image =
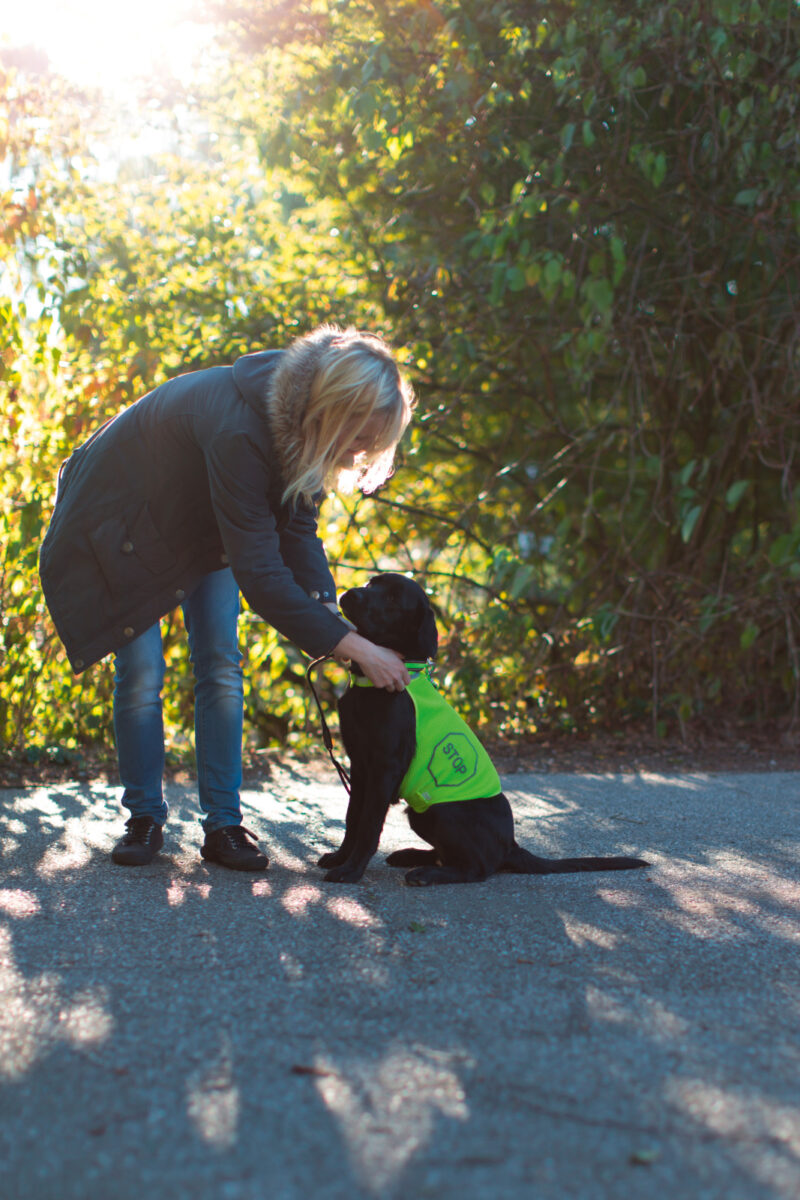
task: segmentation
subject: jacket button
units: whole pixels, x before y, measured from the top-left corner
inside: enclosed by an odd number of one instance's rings
[[[229,558],[227,554],[223,553],[221,556],[220,561],[224,564],[228,564],[229,560]]]
[[[74,664],[75,668],[79,670],[83,668],[84,664],[84,660],[80,659],[76,659]]]
[[[310,594],[312,599],[316,600],[320,599],[320,593],[317,591],[312,591]]]
[[[134,628],[129,626],[124,628],[123,633],[126,638],[132,638],[134,635]]]
[[[134,549],[133,543],[129,540],[122,543],[121,549],[123,553],[127,554],[131,554]]]
[[[175,595],[178,600],[181,601],[185,598],[185,591],[180,588],[176,590]]]

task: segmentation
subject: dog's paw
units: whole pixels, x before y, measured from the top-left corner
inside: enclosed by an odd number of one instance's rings
[[[326,882],[342,883],[355,883],[359,882],[363,875],[363,869],[336,866],[328,871],[324,877]]]
[[[317,865],[321,867],[328,868],[340,865],[342,862],[346,861],[346,857],[341,850],[325,852],[317,861]]]
[[[425,866],[416,868],[407,872],[405,876],[405,881],[407,885],[417,887],[428,886],[438,880],[434,877],[436,872],[429,867]]]

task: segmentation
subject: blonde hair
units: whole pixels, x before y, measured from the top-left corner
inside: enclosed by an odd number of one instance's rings
[[[296,413],[299,425],[288,483],[283,494],[284,502],[310,501],[318,492],[334,487],[340,491],[373,491],[392,474],[395,449],[410,419],[417,400],[409,383],[402,377],[388,345],[379,336],[329,325],[320,328],[306,340],[318,347],[304,411]],[[359,438],[374,417],[376,427],[369,446],[357,454],[352,467],[343,466],[339,460],[348,444]]]

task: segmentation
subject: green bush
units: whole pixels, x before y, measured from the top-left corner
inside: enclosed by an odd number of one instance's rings
[[[228,73],[178,99],[194,108],[176,147],[148,163],[124,163],[111,183],[91,161],[86,136],[99,116],[81,96],[48,94],[54,83],[18,76],[8,89],[5,155],[13,167],[1,253],[13,285],[3,296],[2,396],[11,434],[3,449],[0,710],[6,745],[103,743],[109,736],[109,670],[72,679],[43,609],[35,574],[36,544],[49,511],[58,460],[106,416],[170,374],[227,361],[256,346],[279,345],[325,318],[383,330],[393,343],[421,393],[418,415],[390,483],[376,498],[342,498],[325,508],[324,533],[342,587],[386,566],[413,572],[428,585],[440,613],[442,677],[468,718],[501,735],[647,720],[659,732],[730,719],[795,724],[800,716],[797,315],[800,209],[799,44],[793,5],[784,0],[536,4],[276,0],[226,12]],[[250,741],[281,740],[304,725],[301,657],[251,615],[245,621]],[[190,725],[191,689],[177,618],[166,638],[174,682],[166,707],[173,737]]]

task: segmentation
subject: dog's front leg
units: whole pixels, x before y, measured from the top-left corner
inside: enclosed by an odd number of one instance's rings
[[[336,862],[325,875],[326,882],[349,883],[358,882],[377,849],[387,812],[393,796],[389,782],[384,779],[376,779],[373,773],[360,771],[354,767],[351,782],[352,791],[347,815],[345,836],[341,849],[335,853]]]
[[[351,764],[351,796],[347,814],[345,835],[341,850],[336,852],[334,862],[323,864],[331,867],[325,877],[328,882],[358,882],[377,848],[389,805],[397,798],[401,782],[413,755],[414,745],[413,703],[407,695],[389,693],[379,689],[351,688],[340,701],[340,719],[343,739]]]
[[[360,818],[360,811],[364,804],[365,788],[358,783],[358,772],[354,771],[351,781],[351,792],[348,804],[345,823],[345,833],[340,847],[336,850],[325,853],[318,860],[318,866],[326,868],[338,867],[348,860],[356,843],[356,831],[358,827]]]

